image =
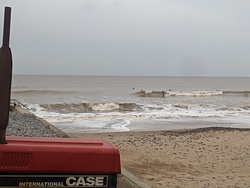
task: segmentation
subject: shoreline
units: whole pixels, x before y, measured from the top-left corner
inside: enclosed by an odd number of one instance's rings
[[[179,120],[155,120],[151,119],[143,120],[130,120],[129,124],[123,125],[124,122],[119,125],[117,122],[109,121],[111,122],[107,121],[103,124],[107,124],[104,126],[95,126],[101,124],[100,121],[94,121],[86,122],[88,121],[66,122],[54,123],[53,125],[67,134],[80,133],[92,133],[125,132],[132,132],[155,131],[166,131],[177,130],[175,131],[186,129],[197,129],[204,128],[204,129],[212,127],[220,127],[240,129],[250,129],[250,125],[246,122],[242,123],[238,123],[234,121],[225,121],[225,119],[216,119],[210,118],[203,120],[199,119],[195,119],[189,120],[191,119]],[[244,122],[244,119],[240,120]]]
[[[208,128],[219,127],[225,128],[242,129],[249,129],[250,131],[250,126],[247,124],[236,124],[232,122],[223,122],[223,120],[214,120],[213,118],[213,121],[209,119],[205,120],[187,120],[189,119],[181,121],[177,120],[148,120],[144,121],[138,120],[132,120],[130,124],[126,126],[131,132],[142,131],[177,131],[187,129],[204,129],[204,130]]]

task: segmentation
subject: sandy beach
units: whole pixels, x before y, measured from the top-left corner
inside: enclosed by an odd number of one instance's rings
[[[113,133],[71,134],[72,137],[85,138],[100,138],[111,141],[120,149],[122,166],[128,170],[150,186],[154,188],[173,187],[246,187],[250,187],[250,131],[242,129],[218,128],[208,128],[172,131],[129,132]]]

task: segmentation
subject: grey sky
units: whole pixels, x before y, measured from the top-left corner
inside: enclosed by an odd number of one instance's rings
[[[1,0],[0,15],[3,15],[4,6],[12,6],[11,44],[14,66],[13,73],[18,74],[51,74],[82,75],[124,75],[147,76],[250,76],[250,0],[244,0],[34,0]],[[1,24],[0,35],[2,41],[2,34],[3,16],[1,16]]]

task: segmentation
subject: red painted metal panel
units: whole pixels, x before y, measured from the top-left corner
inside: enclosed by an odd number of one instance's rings
[[[24,137],[6,137],[7,144],[0,145],[0,173],[31,173],[72,174],[117,174],[121,173],[120,156],[118,148],[111,143],[103,140],[91,139],[58,138],[46,138]]]

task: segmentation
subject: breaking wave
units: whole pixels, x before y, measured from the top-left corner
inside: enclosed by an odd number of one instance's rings
[[[113,112],[111,111],[122,112],[140,111],[142,110],[142,106],[134,103],[72,103],[70,104],[65,103],[61,104],[45,104],[39,105],[46,110],[55,112],[60,113],[88,113],[107,112]]]
[[[142,90],[136,93],[134,93],[141,97],[172,97],[179,96],[196,97],[211,96],[228,95],[239,95],[248,96],[250,95],[250,91],[218,91],[220,90],[212,91],[170,91],[150,91]]]
[[[206,96],[212,96],[223,95],[223,91],[217,91],[219,90],[213,91],[181,91],[152,91],[148,91],[140,90],[142,91],[135,93],[142,97],[155,97],[160,96],[160,97],[164,96],[164,97],[181,96],[195,96],[199,97]]]

